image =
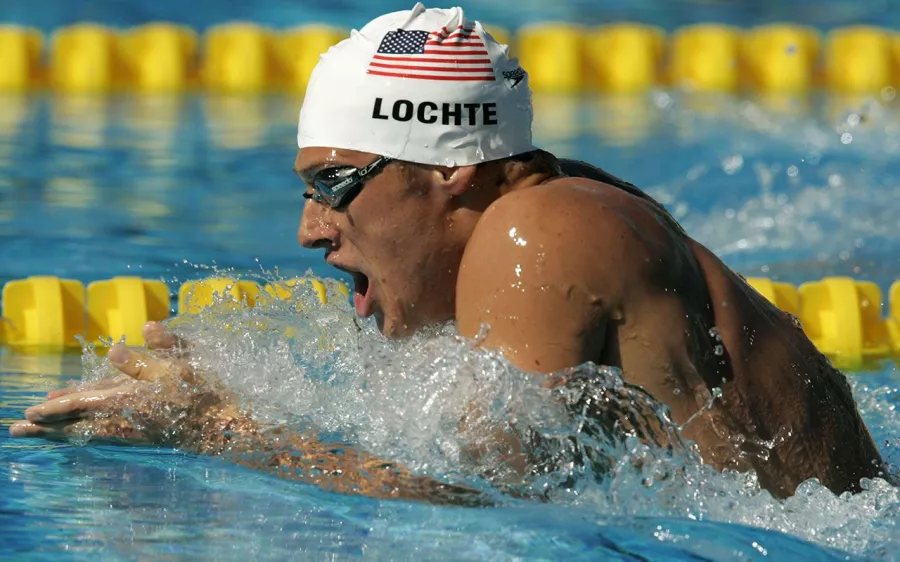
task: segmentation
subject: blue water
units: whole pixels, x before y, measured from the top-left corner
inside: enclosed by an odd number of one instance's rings
[[[82,375],[81,354],[24,353],[0,347],[0,556],[16,559],[349,559],[609,559],[613,560],[900,559],[900,492],[881,486],[853,497],[837,498],[811,483],[790,500],[776,502],[741,478],[698,472],[683,486],[643,488],[626,473],[604,488],[588,488],[583,498],[541,505],[509,499],[501,507],[477,510],[339,496],[211,459],[160,449],[64,445],[8,438],[8,426],[48,391]],[[315,254],[299,248],[294,238],[303,200],[292,168],[298,99],[294,97],[0,95],[0,282],[44,273],[88,282],[121,274],[165,279],[174,293],[180,282],[228,268],[243,274],[277,269],[285,276],[307,273],[342,278]],[[647,189],[671,210],[691,233],[741,273],[799,283],[831,274],[875,280],[884,290],[900,276],[900,113],[894,100],[842,99],[821,96],[784,100],[690,96],[655,91],[640,97],[535,97],[537,144],[563,155],[589,160]],[[228,380],[248,395],[298,412],[309,406],[325,425],[356,427],[365,443],[441,477],[446,458],[431,448],[448,437],[417,408],[442,390],[425,382],[433,374],[425,363],[380,356],[373,360],[385,373],[422,375],[395,397],[365,404],[310,382],[276,346],[259,335],[252,346],[225,346],[219,366]],[[512,27],[539,18],[579,19],[592,23],[629,17],[666,27],[707,19],[750,25],[783,18],[828,27],[852,21],[890,25],[896,12],[891,2],[708,2],[690,5],[680,2],[528,3],[527,11],[494,1],[478,3],[480,16]],[[39,11],[29,2],[4,2],[0,18],[44,28],[91,19],[124,26],[155,18],[188,23],[200,29],[228,19],[249,18],[279,27],[315,20],[358,26],[370,17],[369,3],[199,2],[188,12],[180,2],[46,1]],[[891,363],[880,370],[851,376],[861,410],[887,460],[899,465],[898,369]],[[413,347],[412,351],[459,365],[455,347]],[[211,338],[222,319],[210,318],[184,328]],[[411,3],[380,3],[390,8],[408,8]]]
[[[846,556],[894,559],[900,495],[881,489],[841,500],[815,487],[784,503],[758,493],[745,494],[728,478],[706,474],[698,489],[674,502],[623,481],[616,500],[539,505],[515,502],[489,510],[457,509],[338,496],[217,461],[168,450],[89,447],[9,440],[7,427],[46,392],[82,374],[81,355],[29,354],[0,350],[0,551],[19,558],[111,558],[208,556],[223,559],[310,557],[417,559],[716,559],[842,559]],[[248,274],[277,267],[284,276],[312,271],[321,276],[340,277],[293,240],[303,199],[291,169],[296,98],[249,98],[5,97],[0,106],[0,281],[44,273],[88,281],[124,274],[166,279],[174,291],[183,280],[210,275],[216,267]],[[689,230],[742,273],[800,282],[836,273],[875,280],[885,289],[900,273],[896,223],[898,120],[891,105],[868,105],[849,145],[840,143],[854,105],[818,97],[788,116],[759,100],[723,98],[698,100],[657,92],[634,99],[537,98],[537,141],[545,147],[594,162],[646,188],[667,204]],[[852,378],[864,415],[887,458],[897,464],[897,370],[891,366]]]

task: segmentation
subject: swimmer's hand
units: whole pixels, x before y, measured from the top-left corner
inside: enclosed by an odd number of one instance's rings
[[[412,474],[399,465],[338,443],[332,444],[282,428],[265,428],[241,411],[226,391],[192,370],[186,360],[191,346],[156,323],[148,323],[144,330],[145,340],[155,355],[118,344],[109,349],[107,358],[121,373],[84,388],[52,391],[44,403],[28,408],[25,413],[26,420],[15,423],[9,430],[12,437],[36,437],[54,440],[88,439],[103,443],[174,446],[193,453],[218,455],[250,468],[271,472],[281,477],[307,482],[334,492],[360,494],[378,498],[417,499],[436,503],[477,506],[491,505],[492,501],[480,492]]]
[[[110,348],[107,357],[110,363],[119,370],[119,374],[82,387],[56,390],[49,393],[44,403],[28,408],[25,412],[26,420],[15,423],[9,430],[12,437],[37,437],[54,440],[89,439],[93,441],[167,445],[185,447],[198,452],[206,447],[207,433],[234,423],[242,417],[235,403],[225,392],[194,372],[184,358],[191,345],[165,329],[161,324],[150,322],[144,328],[145,340],[151,350],[163,352],[157,356],[119,344]]]

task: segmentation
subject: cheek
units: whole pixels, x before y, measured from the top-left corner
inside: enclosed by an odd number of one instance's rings
[[[437,231],[433,220],[429,218],[428,200],[423,197],[405,197],[391,205],[372,206],[370,219],[363,225],[361,219],[358,225],[358,237],[361,251],[372,261],[390,260],[396,266],[405,266],[421,260],[424,255],[433,250],[436,244]]]

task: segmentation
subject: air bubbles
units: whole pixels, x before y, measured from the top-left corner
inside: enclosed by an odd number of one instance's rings
[[[515,368],[502,354],[480,347],[490,329],[484,325],[475,341],[459,339],[452,325],[438,326],[402,342],[386,341],[368,320],[357,325],[349,303],[337,296],[323,306],[311,289],[290,299],[270,301],[254,308],[219,305],[195,314],[172,318],[168,325],[195,344],[191,364],[203,373],[214,373],[267,425],[315,431],[402,465],[413,472],[490,491],[502,499],[505,493],[540,498],[529,510],[571,507],[599,518],[683,517],[748,525],[784,532],[865,556],[878,544],[889,544],[897,530],[897,516],[884,518],[900,505],[900,492],[880,480],[858,495],[837,496],[815,481],[804,482],[797,497],[777,501],[762,490],[754,471],[721,473],[702,462],[693,443],[685,441],[680,429],[702,423],[724,395],[719,386],[700,397],[698,415],[679,426],[666,407],[629,382],[627,372],[590,363],[549,376],[569,380],[569,384],[546,389],[535,375]],[[502,462],[494,434],[520,435],[534,443],[534,457],[523,478]],[[792,437],[788,427],[766,441],[740,436],[735,440],[765,458]],[[87,349],[83,360],[94,377],[109,375],[109,364]],[[184,427],[177,408],[162,408],[155,414],[172,422],[166,429],[174,435]],[[723,349],[721,333],[715,325],[707,330],[715,356]],[[93,436],[87,430],[77,438],[87,443]],[[680,395],[693,400],[693,390],[684,388]],[[657,428],[658,442],[646,436]],[[331,296],[335,285],[324,279]]]
[[[727,157],[722,162],[722,168],[725,173],[729,175],[733,175],[739,172],[743,168],[744,162],[743,156],[739,154],[735,154]]]
[[[658,109],[664,109],[668,107],[672,104],[672,97],[667,93],[663,91],[655,91],[652,98],[654,103]]]

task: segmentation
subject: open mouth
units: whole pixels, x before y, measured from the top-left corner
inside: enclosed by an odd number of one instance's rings
[[[369,280],[367,276],[359,272],[353,272],[351,273],[354,284],[354,293],[357,294],[364,295],[367,293],[369,286]]]
[[[326,258],[327,262],[334,267],[349,274],[353,281],[353,301],[355,310],[358,316],[363,317],[369,317],[373,312],[373,308],[374,302],[372,286],[369,277],[363,273],[349,267]]]
[[[350,271],[354,284],[354,292],[353,297],[354,307],[357,313],[361,317],[368,317],[372,312],[372,300],[371,287],[369,279],[366,275],[360,272]]]

